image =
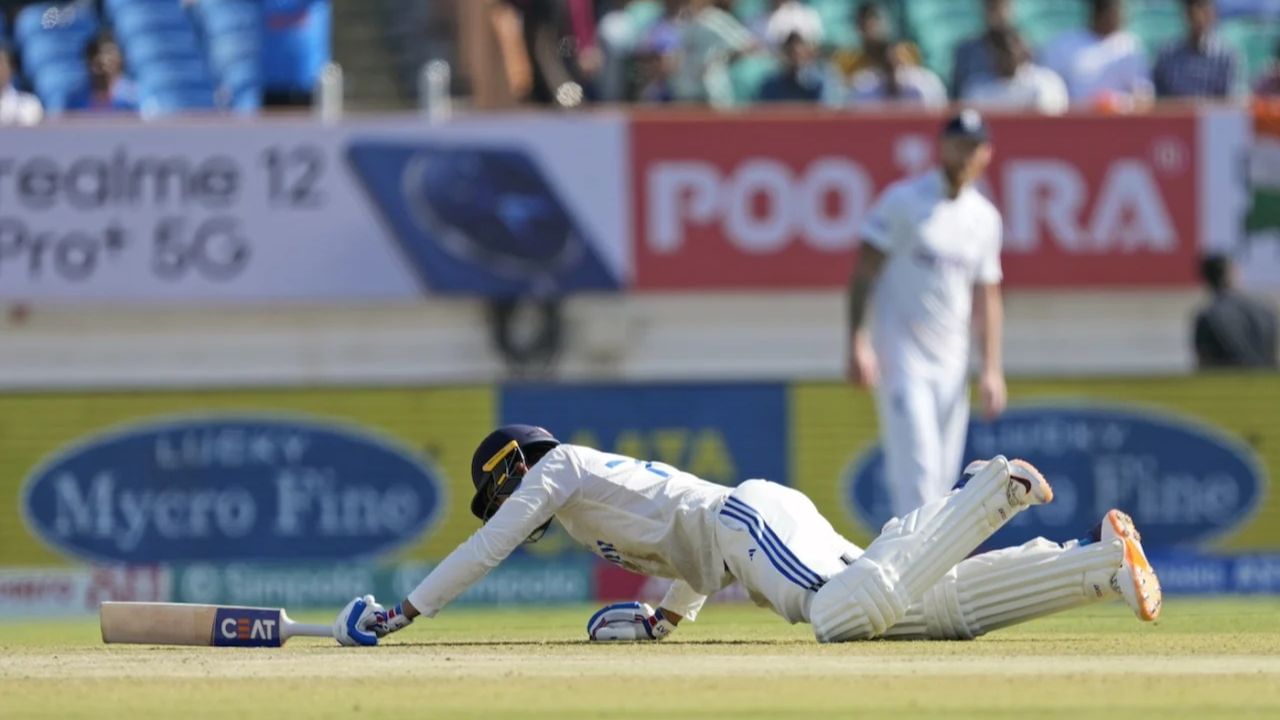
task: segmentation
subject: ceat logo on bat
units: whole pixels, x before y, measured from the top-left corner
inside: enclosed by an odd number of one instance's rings
[[[274,647],[281,645],[280,632],[280,619],[278,611],[252,608],[220,608],[216,615],[214,625],[214,645],[219,646],[254,647]]]

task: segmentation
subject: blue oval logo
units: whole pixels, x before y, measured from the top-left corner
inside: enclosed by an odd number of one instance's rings
[[[1147,547],[1197,546],[1242,523],[1259,504],[1266,479],[1251,449],[1213,426],[1163,412],[1128,407],[1045,405],[1012,408],[995,422],[972,422],[969,427],[965,459],[988,458],[998,454],[1026,459],[1041,469],[1054,487],[1055,501],[1020,514],[988,542],[987,547],[1013,546],[1039,536],[1059,541],[1082,536],[1112,507],[1132,514]],[[845,495],[858,518],[875,530],[891,517],[882,450],[878,445],[853,462],[845,471]]]
[[[157,419],[88,437],[52,455],[25,480],[23,506],[27,523],[39,537],[69,555],[96,561],[138,563],[208,560],[265,562],[349,559],[376,555],[415,539],[428,527],[441,504],[441,485],[435,473],[409,450],[358,428],[311,419],[243,414]]]

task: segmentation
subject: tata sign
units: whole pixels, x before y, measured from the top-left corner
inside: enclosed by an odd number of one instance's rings
[[[207,560],[298,561],[344,559],[377,555],[420,536],[442,503],[439,477],[408,449],[353,427],[297,418],[227,415],[157,420],[92,436],[51,456],[26,479],[22,506],[28,526],[42,539],[71,556],[98,561],[132,563]]]
[[[1152,547],[1197,546],[1230,529],[1239,526],[1258,505],[1266,482],[1262,471],[1248,447],[1213,427],[1170,414],[1125,407],[1052,405],[1013,408],[993,423],[977,422],[970,424],[965,459],[988,458],[998,454],[1027,459],[1044,472],[1054,488],[1054,502],[1019,514],[987,546],[1014,545],[1038,536],[1060,541],[1080,536],[1097,523],[1108,509],[1119,508],[1131,514],[1143,535],[1144,544]],[[890,516],[882,450],[878,446],[853,463],[846,473],[847,492],[857,516],[871,528],[879,528]]]

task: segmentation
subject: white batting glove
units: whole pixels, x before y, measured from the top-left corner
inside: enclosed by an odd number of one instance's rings
[[[661,640],[673,632],[676,626],[663,616],[660,609],[655,611],[649,604],[637,602],[627,602],[608,605],[595,613],[587,623],[588,638],[593,641],[650,641]]]
[[[372,595],[367,595],[353,599],[338,614],[333,626],[334,638],[343,646],[376,646],[380,636],[372,628],[377,624],[377,614],[387,612],[376,601]]]

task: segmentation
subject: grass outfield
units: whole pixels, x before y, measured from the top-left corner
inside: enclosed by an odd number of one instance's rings
[[[1158,624],[1142,626],[1119,604],[1097,607],[1007,630],[973,642],[878,642],[817,646],[806,626],[788,626],[764,610],[716,605],[661,645],[590,645],[583,641],[585,620],[594,608],[446,612],[435,621],[420,621],[380,649],[346,649],[308,638],[295,639],[283,650],[103,646],[94,621],[0,623],[0,718],[120,717],[135,720],[220,717],[501,718],[768,718],[837,716],[987,718],[1280,717],[1280,600],[1200,601],[1172,599]]]

